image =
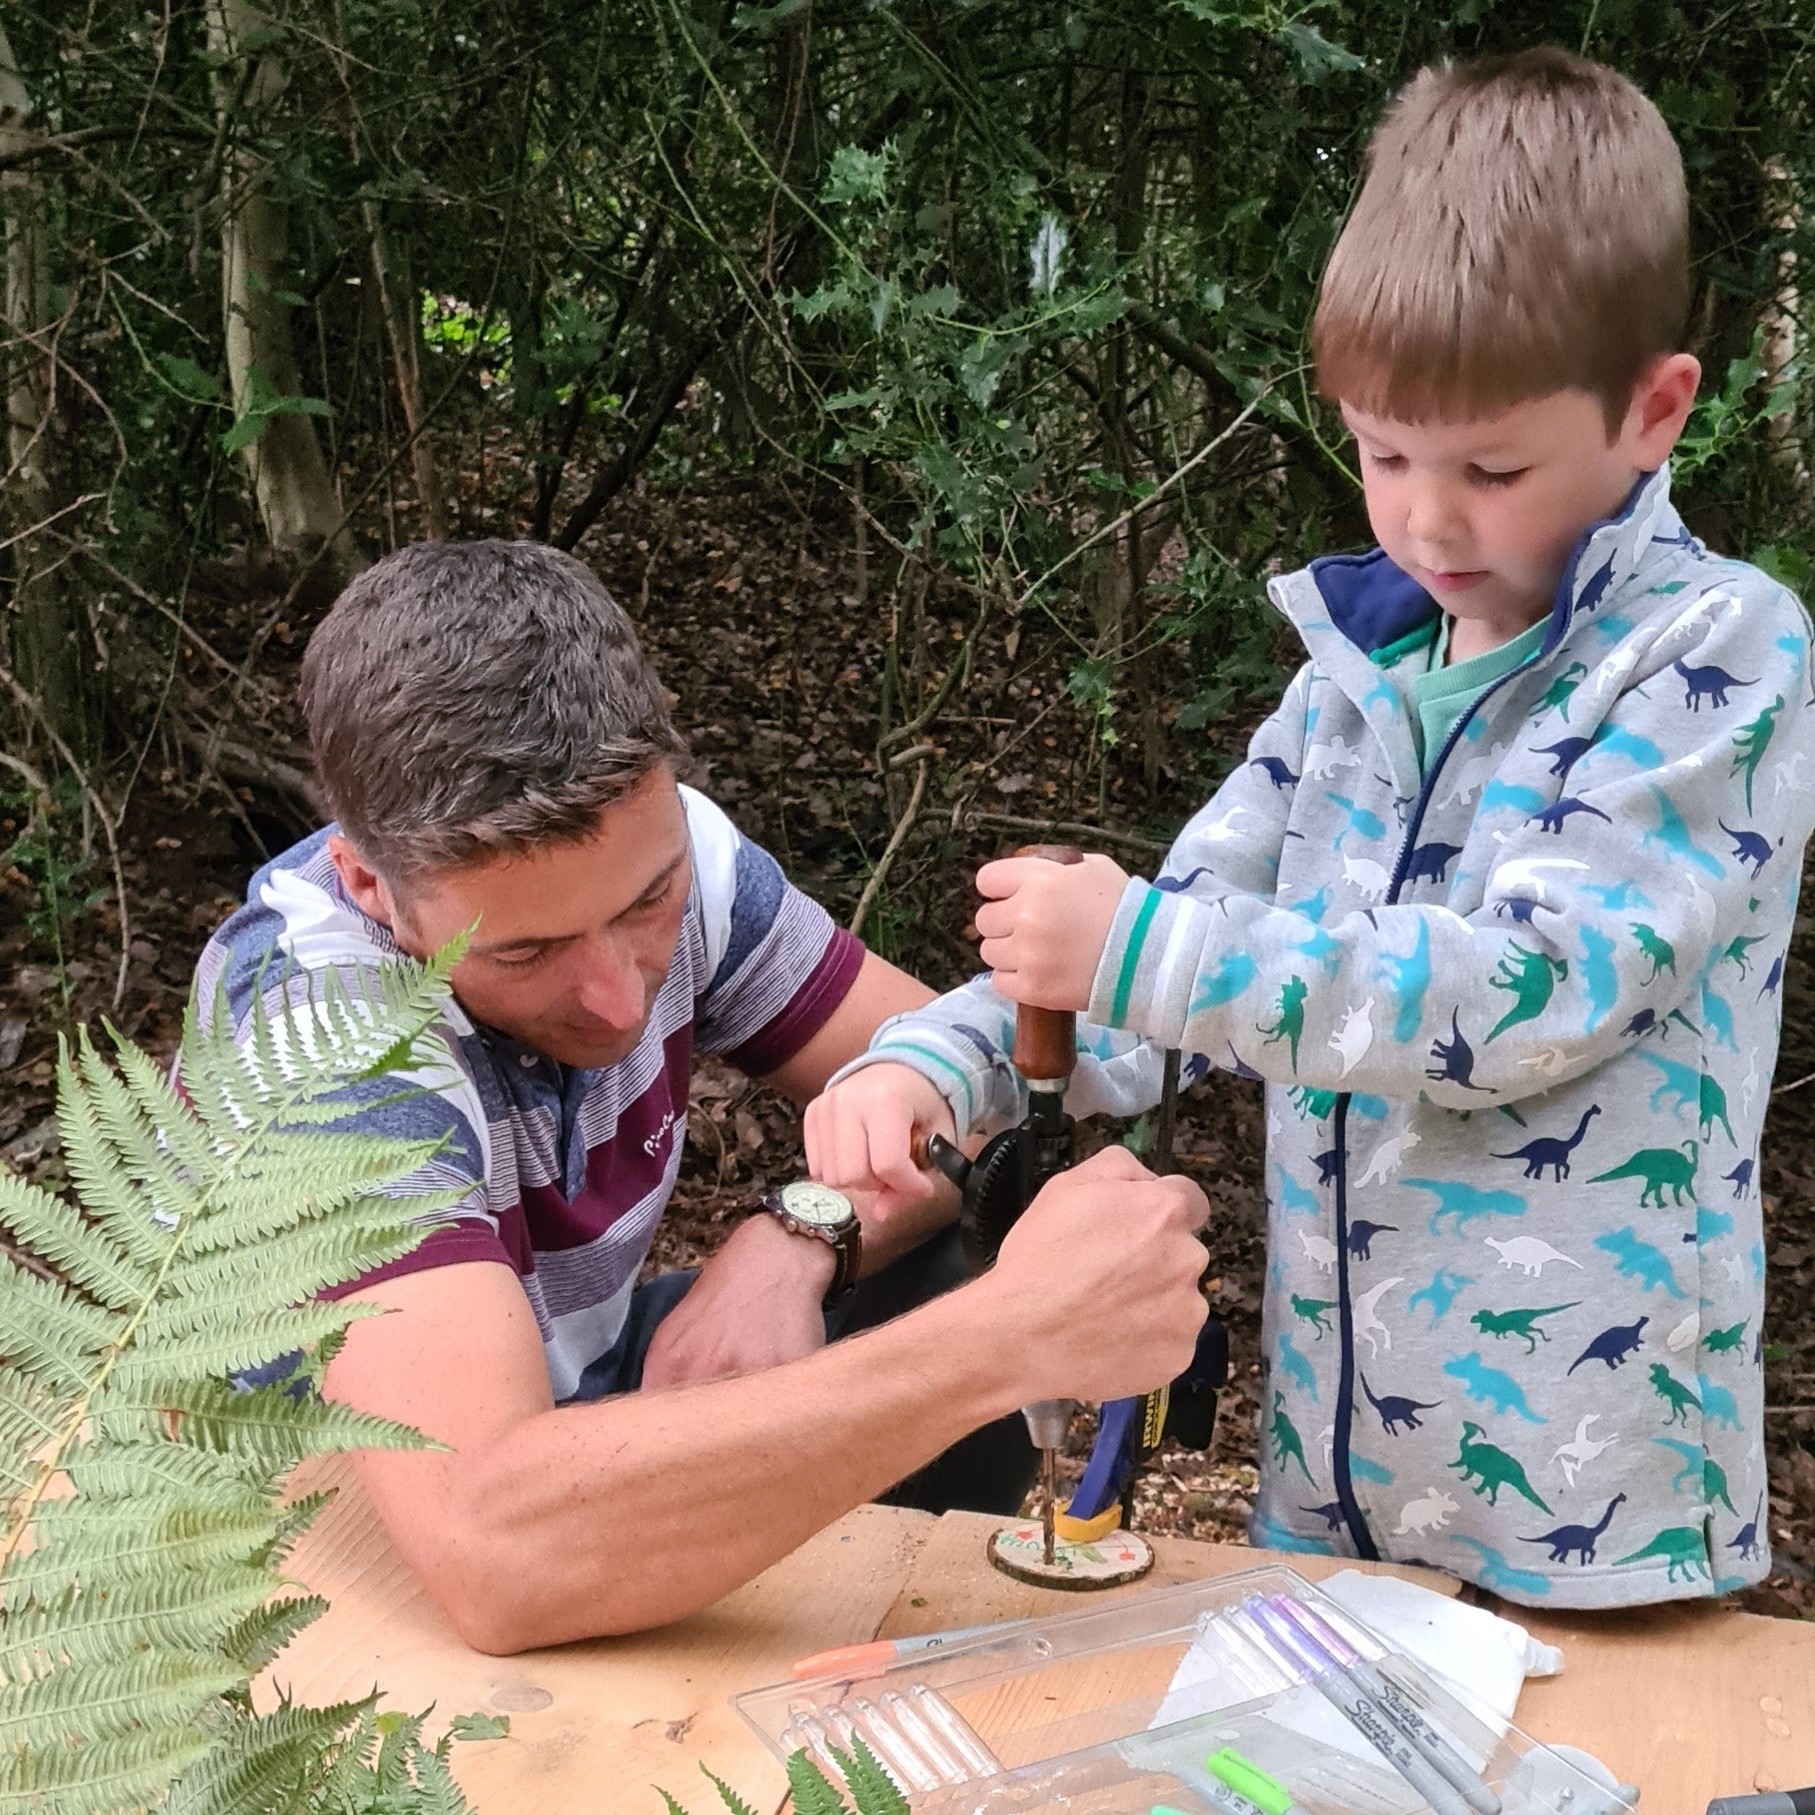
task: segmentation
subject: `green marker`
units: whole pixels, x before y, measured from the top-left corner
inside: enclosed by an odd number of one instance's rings
[[[1253,1762],[1226,1745],[1206,1759],[1206,1768],[1225,1786],[1251,1803],[1266,1815],[1305,1815],[1283,1785]]]

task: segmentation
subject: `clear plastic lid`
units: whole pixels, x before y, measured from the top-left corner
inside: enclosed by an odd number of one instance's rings
[[[1273,1566],[1126,1597],[966,1639],[865,1670],[751,1690],[733,1704],[781,1760],[804,1749],[838,1788],[861,1741],[916,1811],[977,1815],[1063,1810],[1068,1815],[1254,1815],[1537,1815],[1616,1815],[1634,1808],[1637,1794],[1532,1740],[1433,1677],[1292,1570]],[[1232,1800],[1232,1783],[1244,1784],[1251,1801]]]

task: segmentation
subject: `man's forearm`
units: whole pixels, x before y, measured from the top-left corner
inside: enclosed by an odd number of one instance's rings
[[[715,1600],[791,1551],[831,1521],[925,1464],[963,1434],[1013,1408],[1019,1371],[982,1281],[895,1323],[761,1374],[544,1412],[511,1428],[485,1451],[450,1464],[457,1491],[449,1553],[457,1566],[437,1593],[470,1641],[489,1651],[512,1651],[592,1635],[628,1632],[674,1620]]]

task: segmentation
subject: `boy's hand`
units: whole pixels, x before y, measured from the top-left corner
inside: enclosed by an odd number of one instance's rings
[[[906,1065],[884,1062],[866,1067],[810,1102],[804,1115],[804,1138],[810,1175],[842,1191],[876,1192],[873,1207],[879,1218],[907,1203],[929,1199],[939,1186],[914,1163],[915,1138],[937,1133],[949,1140],[956,1139],[953,1115],[943,1096],[924,1076]]]
[[[1083,1010],[1088,1006],[1092,983],[1128,878],[1119,865],[1104,855],[1087,855],[1080,864],[1060,864],[1039,858],[1008,858],[984,865],[977,874],[977,887],[987,900],[974,917],[982,942],[980,955],[999,993],[1014,1002],[1058,1010]]]

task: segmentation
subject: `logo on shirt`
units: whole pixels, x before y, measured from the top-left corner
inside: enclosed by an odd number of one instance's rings
[[[665,1113],[657,1129],[643,1141],[642,1146],[647,1156],[654,1157],[675,1126],[677,1118],[675,1111],[671,1109]]]

